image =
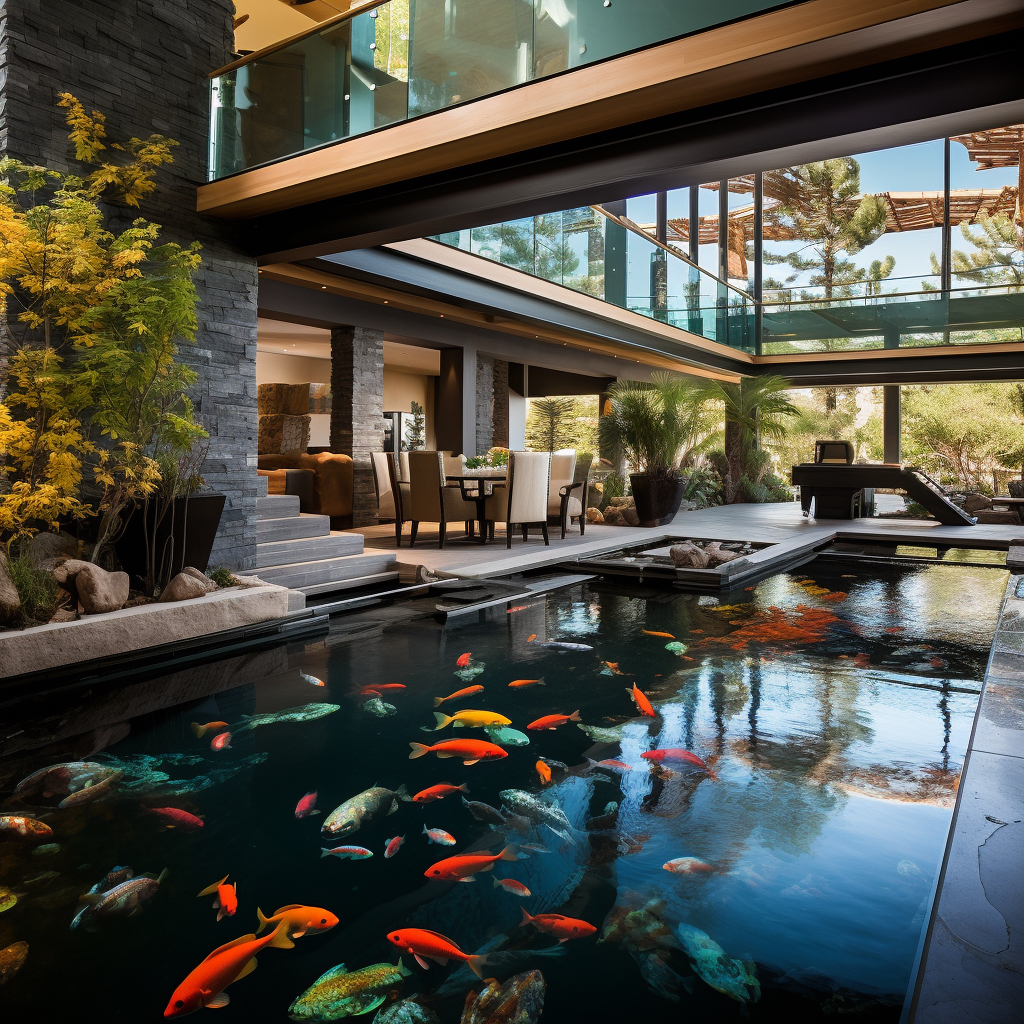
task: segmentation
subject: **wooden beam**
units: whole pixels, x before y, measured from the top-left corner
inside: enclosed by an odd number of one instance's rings
[[[1024,26],[1024,13],[1018,0],[810,0],[801,4],[564,73],[319,148],[198,187],[197,210],[225,218],[248,218],[459,167],[685,110],[695,108]]]

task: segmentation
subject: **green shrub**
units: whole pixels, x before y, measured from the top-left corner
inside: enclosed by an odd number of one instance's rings
[[[232,572],[224,566],[219,566],[207,570],[206,575],[221,588],[227,588],[235,585]]]
[[[36,567],[30,558],[27,550],[24,550],[8,562],[8,573],[18,593],[20,601],[20,610],[24,625],[29,626],[47,622],[51,619],[56,609],[61,590],[50,572]]]

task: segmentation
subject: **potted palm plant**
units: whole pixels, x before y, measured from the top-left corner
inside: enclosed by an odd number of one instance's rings
[[[683,455],[697,446],[708,433],[707,414],[703,403],[691,401],[690,385],[686,379],[668,374],[656,374],[650,384],[625,380],[618,381],[609,389],[610,409],[599,421],[601,450],[618,450],[633,469],[630,476],[636,512],[641,526],[654,526],[670,521],[678,509],[682,497],[683,481],[679,468]]]

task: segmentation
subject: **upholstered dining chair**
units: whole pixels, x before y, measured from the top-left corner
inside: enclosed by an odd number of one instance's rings
[[[394,452],[372,452],[371,456],[374,484],[378,502],[377,519],[381,521],[393,520],[395,524],[396,546],[400,547],[404,521],[403,510],[403,498],[408,505],[409,485],[398,478],[398,461]]]
[[[408,502],[402,500],[403,515],[411,522],[410,547],[415,544],[419,522],[437,522],[439,526],[439,548],[444,548],[447,524],[457,522],[471,522],[477,515],[477,504],[463,499],[461,487],[446,485],[443,456],[440,452],[416,451],[409,453],[409,470],[410,476]]]
[[[568,525],[574,518],[578,520],[581,538],[585,534],[586,513],[588,502],[589,475],[594,459],[592,453],[577,458],[571,483],[560,488],[558,513],[561,530],[561,538],[564,539]]]
[[[507,547],[511,548],[513,527],[521,526],[524,543],[528,538],[529,526],[540,527],[545,545],[549,544],[547,519],[548,495],[551,461],[551,453],[521,452],[510,452],[507,479],[505,486],[497,485],[485,505],[485,515],[488,520],[505,523]]]

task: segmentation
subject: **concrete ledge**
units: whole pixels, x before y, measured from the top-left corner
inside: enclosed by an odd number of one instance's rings
[[[194,599],[175,603],[142,605],[108,613],[86,616],[74,622],[54,623],[0,634],[0,678],[47,670],[189,639],[282,617],[289,613],[289,589],[268,584],[262,587],[228,588]]]

